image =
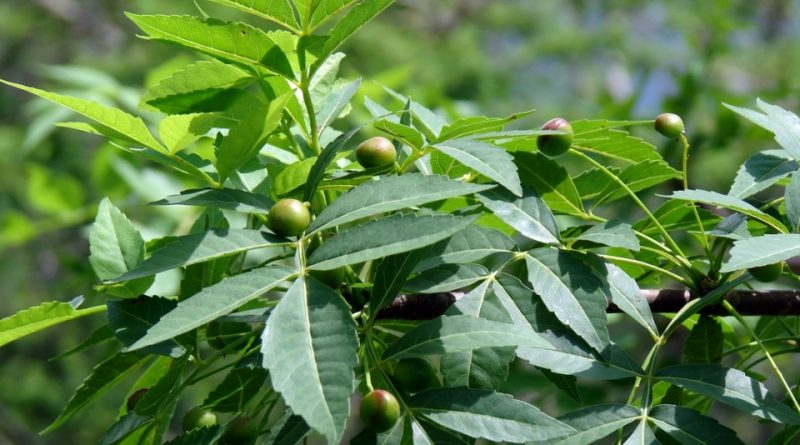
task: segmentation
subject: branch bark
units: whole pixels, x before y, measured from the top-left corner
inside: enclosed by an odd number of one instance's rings
[[[800,315],[800,290],[784,290],[762,291],[733,290],[724,297],[741,315],[770,316],[777,316]],[[456,301],[463,296],[463,292],[408,295],[401,295],[390,305],[379,312],[379,318],[388,319],[400,319],[421,320],[432,319],[441,315]],[[700,297],[686,290],[676,289],[646,289],[641,291],[650,305],[651,311],[655,313],[676,313],[692,299]],[[717,315],[723,315],[728,313],[718,306],[711,306],[702,312]],[[612,303],[608,308],[607,313],[620,313],[619,308]]]

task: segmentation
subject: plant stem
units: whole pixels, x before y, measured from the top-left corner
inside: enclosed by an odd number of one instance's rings
[[[685,135],[686,134],[681,134],[679,139],[683,147],[682,166],[683,186],[684,190],[689,190],[688,183],[688,161],[690,145]],[[701,233],[701,241],[709,261],[712,257],[709,241],[704,229],[699,213],[697,209],[697,205],[695,201],[690,201],[691,207],[699,229]]]
[[[308,116],[308,120],[311,139],[309,144],[313,152],[317,155],[321,154],[321,149],[319,145],[319,137],[314,107],[310,92],[310,77],[306,69],[303,69],[302,80],[301,78],[300,87],[303,97],[303,99]]]
[[[791,389],[769,351],[764,345],[758,336],[746,322],[741,314],[727,301],[723,299],[722,301],[722,305],[730,314],[736,318],[755,342],[756,342],[763,352],[773,371],[786,391],[787,395],[790,399],[795,410],[800,414],[800,405]]]
[[[688,263],[685,255],[677,244],[668,233],[647,207],[629,187],[627,184],[597,161],[579,150],[572,148],[569,152],[585,160],[600,170],[620,186],[642,210],[645,214],[653,223],[661,233],[664,239],[669,245],[673,252],[684,259]]]
[[[685,285],[688,285],[686,279],[674,273],[654,265],[634,259],[610,255],[601,254],[600,256],[605,259],[609,260],[613,262],[618,262],[636,265],[640,267],[658,272],[667,276]]]

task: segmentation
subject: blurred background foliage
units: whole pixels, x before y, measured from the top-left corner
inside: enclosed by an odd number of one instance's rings
[[[537,112],[518,125],[531,128],[558,114],[567,118],[650,119],[663,110],[682,114],[693,146],[690,173],[691,185],[726,192],[739,164],[751,153],[774,145],[768,134],[738,119],[720,103],[751,106],[757,96],[798,112],[800,0],[613,1],[565,0],[400,0],[345,46],[344,75],[368,79],[360,93],[380,98],[384,84],[448,115],[506,115],[536,107]],[[110,196],[150,238],[187,230],[193,209],[150,208],[143,204],[192,185],[127,155],[98,138],[55,128],[51,124],[76,118],[66,111],[8,88],[0,88],[0,274],[0,318],[43,301],[62,300],[85,294],[92,305],[104,299],[91,288],[95,280],[88,263],[87,227],[102,196]],[[141,13],[199,13],[193,1],[31,0],[0,1],[0,78],[116,104],[136,113],[143,88],[192,60],[193,55],[171,47],[135,38],[136,31],[123,15],[123,9]],[[102,345],[56,361],[51,358],[75,346],[103,322],[88,318],[0,348],[0,444],[94,443],[117,414],[126,389],[125,384],[56,432],[40,438],[36,433],[53,420],[85,375],[110,351]],[[514,372],[506,389],[534,401],[554,415],[575,406],[552,390],[536,392],[544,382],[538,374]],[[662,146],[668,160],[677,165],[677,146],[646,132],[642,136]],[[254,21],[200,0],[198,5],[213,16]],[[586,402],[608,395],[613,386],[583,386]],[[631,348],[638,340],[636,335],[621,333],[618,342]],[[741,431],[746,443],[759,443],[759,431]],[[186,400],[179,413],[206,394],[199,388],[196,400]],[[350,119],[364,118],[367,112],[357,109]]]

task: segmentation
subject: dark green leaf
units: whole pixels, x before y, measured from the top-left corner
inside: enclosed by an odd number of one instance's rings
[[[616,220],[612,220],[593,226],[575,239],[580,240],[587,241],[612,247],[618,247],[634,251],[639,251],[640,247],[639,241],[633,229],[629,224]]]
[[[357,363],[358,340],[356,334],[356,325],[351,317],[349,308],[340,295],[313,278],[300,276],[293,284],[278,304],[267,322],[263,337],[262,354],[265,368],[269,370],[273,386],[293,412],[301,416],[309,426],[324,436],[331,443],[338,443],[344,431],[346,421],[349,416],[349,398],[355,388],[353,370]]]
[[[149,329],[167,313],[174,309],[177,305],[177,301],[156,297],[143,296],[136,299],[112,300],[107,301],[109,324],[114,331],[115,336],[126,346],[130,346],[143,337]],[[179,357],[185,353],[185,349],[180,344],[173,340],[168,340],[146,349],[147,352],[175,357]]]
[[[184,190],[180,194],[167,196],[166,198],[150,203],[150,205],[185,205],[211,207],[221,209],[233,210],[245,213],[251,213],[264,214],[268,213],[274,203],[268,197],[240,190],[225,188],[218,189],[210,188],[200,189]]]
[[[203,406],[218,412],[231,413],[244,412],[246,406],[250,400],[258,394],[264,383],[267,377],[267,371],[261,368],[235,368],[230,371],[219,385],[211,392],[203,403]]]
[[[535,190],[525,188],[521,199],[503,190],[494,190],[478,194],[479,201],[494,214],[525,237],[546,244],[559,244],[559,230],[553,214]]]
[[[669,366],[656,371],[656,376],[660,379],[681,387],[701,394],[756,416],[782,423],[800,425],[800,415],[773,397],[763,384],[749,377],[742,371],[714,364],[686,364]]]
[[[309,233],[376,215],[406,208],[413,207],[445,199],[484,191],[492,187],[491,185],[480,185],[455,181],[443,176],[429,176],[413,173],[400,176],[385,176],[376,181],[367,182],[342,195],[321,212],[308,229]]]
[[[599,352],[604,351],[610,342],[607,329],[606,308],[608,303],[602,288],[602,284],[594,275],[591,270],[570,252],[549,248],[530,250],[525,256],[528,273],[528,281],[550,311]]]
[[[425,271],[415,277],[404,285],[403,289],[415,293],[434,293],[447,292],[459,289],[464,288],[476,282],[487,279],[489,272],[484,266],[473,264],[446,264]]]
[[[574,433],[574,429],[542,412],[534,406],[515,399],[508,395],[486,390],[475,390],[463,388],[446,388],[448,389],[430,390],[416,395],[407,402],[413,409],[438,424],[457,431],[470,437],[498,441],[514,442],[539,441],[550,441]]]
[[[769,187],[798,169],[798,163],[783,150],[766,150],[749,157],[738,171],[728,195],[740,199],[744,199],[757,193]]]
[[[150,257],[128,272],[111,280],[113,282],[123,281],[155,274],[178,267],[199,263],[250,250],[267,247],[279,247],[291,244],[285,239],[262,231],[245,229],[218,229],[179,237],[154,253]]]
[[[300,416],[294,415],[291,411],[287,411],[270,429],[269,435],[267,437],[267,443],[274,445],[296,445],[309,434],[310,429]]]
[[[446,215],[410,215],[396,215],[376,221],[372,221],[339,233],[314,251],[307,261],[311,269],[328,270],[347,265],[418,249],[440,241],[456,233],[472,223],[475,218]]]
[[[683,363],[705,363],[710,364],[719,363],[722,357],[723,347],[723,339],[722,326],[720,322],[716,317],[703,314],[692,328],[684,343],[683,358]]]
[[[653,160],[640,162],[627,167],[616,175],[633,192],[638,192],[671,179],[680,178],[682,174],[661,160]],[[609,183],[592,205],[596,207],[604,203],[613,201],[628,196],[628,191],[621,188],[616,181]]]
[[[490,178],[518,196],[523,194],[516,166],[513,161],[513,157],[502,148],[488,143],[467,139],[456,139],[437,143],[434,148],[479,173]]]
[[[737,437],[736,432],[719,423],[715,419],[705,416],[698,412],[690,409],[671,405],[657,405],[651,409],[648,417],[658,428],[684,444],[701,445],[714,445],[719,444],[736,445],[745,444]]]
[[[800,172],[795,172],[792,176],[790,181],[785,190],[785,202],[786,214],[791,229],[795,232],[800,232]]]
[[[40,433],[45,434],[51,432],[63,424],[79,411],[95,401],[128,376],[146,360],[146,356],[139,353],[117,353],[97,365],[89,376],[83,381],[58,417]]]
[[[509,323],[501,323],[465,315],[443,316],[420,325],[407,333],[397,341],[389,346],[382,356],[387,360],[410,357],[468,351],[484,347],[518,346],[523,345],[537,347],[545,347],[550,346],[534,332],[521,332]]]
[[[146,335],[128,348],[132,350],[159,343],[194,329],[231,312],[248,302],[257,298],[291,278],[296,272],[292,269],[280,266],[267,266],[231,277],[204,289],[199,293],[178,303],[177,307],[163,317],[152,327],[148,331]]]
[[[165,445],[212,445],[218,443],[224,432],[223,426],[218,425],[210,427],[197,428],[179,435],[164,444]]]
[[[528,152],[518,151],[513,154],[515,163],[518,167],[521,184],[534,187],[542,197],[547,205],[553,212],[581,216],[586,215],[581,198],[576,187],[566,169],[550,158],[538,152]]]
[[[470,225],[463,230],[454,234],[446,240],[434,246],[429,257],[420,262],[417,271],[425,270],[440,264],[465,263],[476,262],[490,255],[500,253],[506,253],[516,250],[516,246],[513,240],[500,231],[475,225]]]
[[[134,412],[131,412],[126,414],[119,419],[112,425],[101,439],[98,445],[113,445],[118,443],[138,430],[153,421],[153,416],[142,416]]]
[[[631,423],[642,415],[641,410],[629,405],[613,404],[597,405],[579,409],[560,417],[559,420],[572,427],[575,431],[570,435],[558,441],[548,442],[554,445],[580,445],[593,443]]]
[[[409,275],[413,272],[419,261],[429,256],[430,250],[426,247],[411,251],[386,257],[377,267],[373,281],[373,287],[370,297],[370,310],[372,314],[376,314],[383,308],[392,303],[402,289]]]

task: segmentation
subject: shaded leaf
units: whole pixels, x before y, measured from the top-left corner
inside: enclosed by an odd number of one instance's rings
[[[708,445],[725,444],[734,445],[745,444],[737,437],[736,432],[722,425],[712,418],[705,416],[698,412],[687,408],[671,405],[657,405],[651,409],[648,417],[658,428],[684,444]]]
[[[612,247],[618,247],[634,251],[639,251],[640,247],[639,241],[633,229],[629,224],[616,220],[611,220],[593,226],[575,239],[578,240],[587,241]]]
[[[261,368],[251,367],[242,367],[232,369],[225,377],[221,383],[209,394],[203,403],[203,406],[218,412],[231,413],[244,412],[245,407],[250,400],[257,395],[267,378],[267,371]]]
[[[476,282],[486,279],[490,272],[483,266],[475,264],[446,264],[425,271],[415,277],[404,285],[403,289],[415,293],[434,293],[447,292],[459,289],[464,288]]]
[[[240,190],[225,188],[206,188],[204,189],[196,189],[184,190],[180,194],[168,196],[161,200],[150,203],[150,205],[189,205],[231,210],[247,213],[267,214],[271,208],[274,202],[265,196]]]
[[[177,305],[177,301],[156,297],[143,296],[136,299],[120,300],[111,300],[107,301],[109,324],[117,338],[126,346],[132,345],[146,334],[147,330],[160,320],[162,316],[174,309]],[[180,344],[173,340],[169,340],[162,343],[156,344],[146,350],[147,352],[175,357],[183,355],[186,351]]]
[[[292,31],[299,32],[299,25],[295,17],[294,9],[290,0],[210,0],[224,5],[246,12],[263,19],[271,21],[286,27]]]
[[[715,192],[702,190],[679,190],[665,197],[674,199],[694,201],[726,208],[743,213],[755,219],[759,220],[781,232],[785,233],[786,229],[781,222],[742,200]]]
[[[549,442],[555,445],[579,445],[593,443],[631,423],[641,416],[641,411],[633,406],[618,404],[608,404],[604,405],[597,405],[579,409],[560,417],[559,420],[572,427],[575,431],[570,435],[558,441]]]

